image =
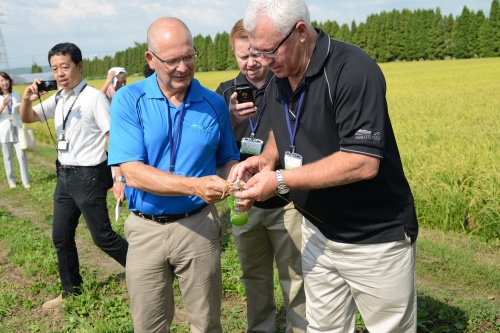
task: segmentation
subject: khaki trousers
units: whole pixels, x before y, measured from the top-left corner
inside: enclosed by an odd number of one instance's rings
[[[198,214],[164,225],[129,214],[125,224],[125,232],[129,245],[126,269],[126,281],[130,299],[130,305],[135,333],[169,333],[175,309],[173,287],[174,277],[178,279],[180,290],[192,333],[222,333],[221,320],[221,310],[222,284],[220,257],[223,232],[218,214],[214,205],[209,205]]]
[[[355,331],[356,308],[358,308],[365,325],[369,332],[386,333],[407,333],[416,332],[417,306],[415,270],[415,260],[416,248],[408,237],[404,240],[395,242],[365,245],[340,243],[329,240],[309,221],[305,217],[302,225],[303,237],[302,252],[304,279],[307,303],[306,311],[308,322],[307,333],[350,333]]]
[[[248,223],[242,227],[233,226],[232,230],[242,269],[242,275],[241,279],[246,289],[247,303],[247,332],[254,333],[272,333],[276,331],[276,307],[274,297],[274,290],[273,263],[276,262],[287,318],[286,333],[304,333],[307,325],[305,318],[305,296],[302,275],[302,267],[300,251],[301,243],[301,229],[302,215],[293,208],[293,204],[289,204],[283,208],[265,209],[254,207],[249,211]]]

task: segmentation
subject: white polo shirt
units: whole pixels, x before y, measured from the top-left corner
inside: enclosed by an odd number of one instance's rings
[[[64,151],[59,151],[58,159],[62,165],[83,166],[95,166],[106,160],[106,155],[105,146],[106,142],[105,135],[109,130],[110,124],[110,104],[106,96],[100,91],[90,86],[86,85],[86,81],[82,80],[76,87],[67,92],[63,90],[57,105],[55,99],[55,94],[40,104],[36,105],[33,109],[38,115],[42,123],[49,119],[54,119],[57,139],[60,139],[63,135],[68,144],[68,149]],[[65,126],[62,125],[67,116]]]

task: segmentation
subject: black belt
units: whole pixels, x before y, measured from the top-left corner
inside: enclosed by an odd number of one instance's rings
[[[175,214],[157,215],[153,215],[143,214],[142,212],[138,211],[132,211],[135,215],[140,217],[144,219],[151,220],[158,223],[163,224],[174,222],[179,220],[196,214],[202,211],[207,205],[206,203],[200,207],[190,212],[186,213]]]
[[[95,168],[98,166],[79,166],[63,165],[59,165],[58,167],[57,165],[57,170],[60,171],[69,172],[73,172],[80,169],[89,168]]]

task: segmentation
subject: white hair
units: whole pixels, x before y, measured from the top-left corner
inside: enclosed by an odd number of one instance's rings
[[[249,0],[244,13],[243,23],[245,30],[250,31],[254,29],[257,23],[257,21],[262,15],[268,18],[279,33],[285,35],[295,23],[301,21],[305,22],[307,26],[310,26],[310,14],[305,0]]]

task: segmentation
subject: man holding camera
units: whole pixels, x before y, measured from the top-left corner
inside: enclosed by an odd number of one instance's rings
[[[274,297],[273,261],[276,261],[287,316],[286,333],[305,332],[307,322],[305,318],[305,296],[302,276],[301,255],[301,226],[302,216],[293,206],[287,194],[283,196],[275,196],[263,202],[255,202],[249,213],[248,223],[243,226],[233,226],[232,231],[242,269],[242,281],[246,289],[247,303],[247,332],[274,332],[276,328],[276,308]],[[243,160],[253,155],[259,155],[271,129],[269,123],[263,120],[264,112],[267,112],[264,97],[266,88],[273,77],[267,66],[262,66],[259,59],[248,52],[249,43],[247,33],[243,27],[242,20],[239,20],[232,29],[230,36],[231,46],[240,70],[239,75],[234,79],[221,83],[216,91],[223,96],[228,104],[236,140]],[[241,109],[236,111],[237,100]]]
[[[112,229],[106,204],[107,190],[112,186],[107,164],[107,156],[105,147],[110,125],[109,102],[104,94],[87,84],[82,75],[83,67],[82,55],[80,49],[72,43],[62,43],[56,45],[49,51],[48,58],[54,77],[62,90],[34,107],[31,103],[52,88],[51,84],[37,79],[24,92],[20,108],[21,120],[26,123],[43,122],[53,117],[56,130],[58,158],[56,162],[58,180],[54,194],[53,242],[57,253],[59,273],[63,290],[62,295],[43,304],[44,309],[58,308],[66,296],[79,294],[83,282],[79,270],[79,262],[75,239],[75,234],[80,216],[83,214],[95,244],[120,264],[125,267],[128,245],[127,241]],[[121,171],[117,168],[115,174],[118,180],[113,189],[115,198],[124,198],[124,181]]]

